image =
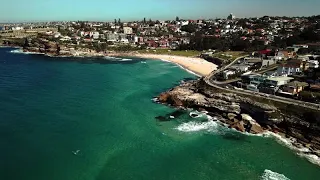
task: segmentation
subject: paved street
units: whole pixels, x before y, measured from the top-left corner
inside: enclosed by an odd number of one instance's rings
[[[243,56],[236,59],[228,65],[218,70],[213,72],[206,77],[204,79],[207,84],[215,88],[223,90],[226,92],[234,93],[239,94],[256,97],[263,98],[265,99],[274,101],[288,104],[292,104],[303,107],[308,108],[315,110],[320,110],[320,104],[306,102],[288,98],[272,95],[258,92],[248,91],[250,90],[238,89],[237,90],[235,89],[225,88],[222,84],[217,82],[213,80],[213,76],[217,73],[218,73],[226,69],[232,65],[240,59],[245,57],[247,56]]]

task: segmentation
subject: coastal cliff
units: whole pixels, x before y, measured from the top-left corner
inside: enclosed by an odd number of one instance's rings
[[[270,131],[278,134],[286,138],[294,139],[293,145],[297,148],[307,148],[310,150],[306,153],[320,156],[320,112],[318,111],[291,105],[287,105],[252,97],[247,97],[236,94],[224,92],[208,85],[201,79],[199,80],[186,82],[159,95],[158,100],[159,102],[171,105],[177,107],[192,108],[201,111],[208,111],[209,115],[217,117],[221,122],[229,127],[242,132],[246,132],[254,134],[258,134]]]

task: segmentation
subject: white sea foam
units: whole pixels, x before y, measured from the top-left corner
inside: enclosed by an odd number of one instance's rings
[[[202,76],[186,68],[185,68],[182,66],[178,64],[175,64],[178,66],[191,74],[192,74],[198,77],[202,77]]]
[[[103,58],[108,59],[121,60],[123,59],[121,58],[119,58],[110,56],[106,56]]]
[[[200,118],[206,116],[206,114],[201,112],[195,111],[193,111],[189,113],[189,116],[192,117],[192,115],[196,115],[196,116],[192,118]]]
[[[219,126],[217,122],[211,121],[205,122],[201,122],[189,121],[191,122],[184,123],[175,128],[176,129],[179,131],[184,132],[190,132],[205,131],[210,131],[208,132],[216,131],[218,127]]]
[[[271,132],[267,132],[261,135],[267,137],[271,137],[273,138],[279,143],[284,145],[294,151],[297,152],[298,155],[305,158],[310,162],[312,163],[320,166],[320,157],[314,154],[308,154],[311,152],[309,148],[303,147],[299,148],[293,145],[296,141],[296,139],[294,138],[285,138],[281,136],[278,134]]]
[[[305,158],[312,163],[317,165],[320,166],[320,159],[317,155],[311,154],[298,153],[298,155],[304,157]]]
[[[278,134],[271,132],[267,131],[267,132],[260,134],[241,133],[250,136],[266,137],[270,138],[274,138],[278,143],[283,145],[287,147],[296,152],[300,156],[307,159],[308,161],[312,163],[320,166],[320,157],[316,155],[311,153],[310,149],[305,147],[297,147],[293,145],[298,141],[294,138],[285,138]],[[182,124],[175,128],[179,131],[186,132],[193,132],[204,131],[218,133],[223,133],[225,130],[218,129],[220,125],[218,120],[218,122],[212,121],[217,119],[216,117],[212,117],[204,113],[202,113],[202,115],[206,115],[208,120],[208,122],[199,122],[193,121],[185,123]],[[230,129],[233,131],[240,133],[240,132]]]
[[[16,50],[12,50],[9,52],[14,53],[22,53],[24,52],[20,49],[14,49]]]
[[[43,54],[45,53],[35,52],[25,52],[21,49],[14,49],[16,50],[11,50],[10,53],[24,54]]]
[[[160,100],[157,98],[152,98],[153,103],[154,102],[158,102]]]
[[[121,61],[132,61],[132,59],[124,59],[126,58],[119,60]]]
[[[270,170],[266,169],[261,177],[261,180],[291,180],[284,175],[276,172],[274,172]]]
[[[182,66],[176,63],[163,59],[161,59],[162,61],[171,63],[175,64],[179,67],[192,74],[199,77],[203,77],[202,76],[186,68],[185,68]]]
[[[171,63],[173,62],[163,59],[159,59],[165,62],[167,62]]]

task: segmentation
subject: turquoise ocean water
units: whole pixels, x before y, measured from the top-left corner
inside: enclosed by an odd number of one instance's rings
[[[163,116],[176,110],[153,102],[152,98],[162,92],[176,85],[185,78],[196,78],[172,63],[153,60],[134,59],[117,62],[108,60],[64,58],[51,58],[38,55],[28,55],[17,53],[12,53],[10,48],[0,48],[0,180],[126,180],[132,179],[141,180],[233,180],[270,179],[273,175],[275,179],[308,180],[314,180],[320,178],[320,168],[271,138],[244,135],[221,127],[215,122],[199,122],[205,118],[193,119],[186,113],[170,122],[158,122],[155,117]]]

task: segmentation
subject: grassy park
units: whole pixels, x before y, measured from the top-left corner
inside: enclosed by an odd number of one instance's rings
[[[143,53],[158,54],[172,55],[181,56],[192,57],[199,56],[201,55],[201,51],[187,50],[178,51],[178,50],[161,49],[149,49],[147,50],[138,50],[139,53]]]

